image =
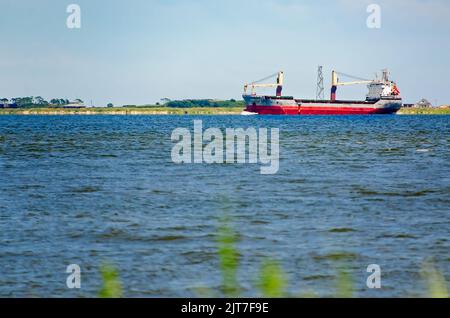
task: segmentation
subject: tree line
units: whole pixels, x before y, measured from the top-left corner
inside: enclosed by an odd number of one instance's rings
[[[0,98],[0,106],[23,108],[30,107],[42,107],[59,106],[69,105],[72,102],[67,99],[63,98],[54,98],[49,101],[45,100],[43,97],[39,96],[34,97],[33,95],[29,97],[18,97],[9,99],[7,98]],[[85,103],[80,99],[75,99],[73,102],[81,104]]]
[[[197,100],[191,99],[189,100],[179,100],[169,101],[165,103],[165,106],[173,108],[186,108],[201,107],[199,108],[206,107],[244,107],[244,101],[237,101],[233,99],[227,100],[221,100],[199,99]]]

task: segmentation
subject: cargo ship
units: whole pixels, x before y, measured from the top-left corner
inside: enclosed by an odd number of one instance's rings
[[[356,78],[359,81],[345,82],[341,82],[339,77],[342,75],[351,76],[334,71],[332,73],[332,81],[331,96],[330,100],[310,99],[299,99],[289,96],[283,96],[282,93],[284,81],[284,73],[280,72],[262,80],[245,85],[243,97],[246,104],[246,108],[243,114],[248,115],[346,115],[394,114],[402,108],[402,99],[398,88],[395,82],[389,80],[389,70],[383,70],[381,78],[377,78],[374,80],[367,80]],[[365,100],[358,101],[342,100],[336,99],[338,86],[358,85],[356,84],[367,84],[369,91]],[[266,88],[271,87],[276,88],[276,96],[271,96],[257,95],[255,92],[256,88]],[[272,84],[260,84],[264,81],[276,76],[276,83]]]

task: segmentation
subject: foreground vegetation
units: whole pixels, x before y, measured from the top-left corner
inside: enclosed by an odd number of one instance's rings
[[[233,298],[242,296],[242,289],[239,282],[238,273],[241,255],[236,247],[240,236],[231,227],[227,218],[223,218],[218,229],[217,242],[217,254],[219,261],[219,266],[222,278],[222,283],[219,290],[213,290],[207,287],[203,288],[197,288],[198,295],[202,297],[220,297]],[[260,266],[259,274],[255,282],[255,287],[259,292],[260,296],[267,298],[294,297],[300,297],[307,298],[320,296],[313,291],[305,292],[300,292],[293,294],[288,292],[288,283],[287,276],[278,262],[267,257]],[[422,267],[421,275],[428,289],[423,293],[423,297],[434,298],[449,298],[447,283],[443,275],[434,265],[432,261],[426,261]],[[100,269],[102,280],[102,286],[97,295],[103,298],[119,298],[123,296],[122,286],[117,269],[110,265],[103,265]],[[336,258],[336,272],[334,282],[334,289],[331,294],[339,298],[348,298],[359,297],[356,293],[352,277],[346,266]]]

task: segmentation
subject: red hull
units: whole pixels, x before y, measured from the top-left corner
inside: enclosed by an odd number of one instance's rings
[[[346,107],[321,107],[313,106],[315,107],[301,106],[269,106],[271,107],[263,106],[253,105],[247,107],[246,111],[260,114],[261,115],[359,115],[382,114],[392,114],[396,112],[391,109],[387,109],[366,107],[355,107],[348,105],[342,105]]]

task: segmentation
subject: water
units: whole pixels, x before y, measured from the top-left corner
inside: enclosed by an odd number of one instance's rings
[[[261,262],[268,257],[279,261],[289,280],[289,291],[294,295],[310,292],[329,297],[335,293],[334,275],[339,266],[344,266],[351,272],[358,297],[419,296],[427,291],[419,272],[424,262],[431,257],[449,282],[450,148],[450,117],[413,117],[391,116],[369,117],[227,117],[103,116],[82,117],[60,116],[2,116],[0,122],[0,296],[61,297],[95,296],[101,284],[98,269],[103,262],[115,264],[119,270],[125,297],[196,296],[202,286],[218,291],[221,281],[218,261],[216,235],[220,217],[228,214],[234,229],[239,232],[240,269],[238,273],[244,296],[259,296],[255,287]],[[202,119],[204,127],[280,127],[281,168],[277,175],[261,176],[258,165],[176,165],[171,162],[171,131],[177,127],[193,128],[193,119]],[[66,286],[66,265],[77,263],[82,267],[82,289],[69,291]],[[367,266],[374,263],[381,265],[383,289],[374,291],[366,288]]]

